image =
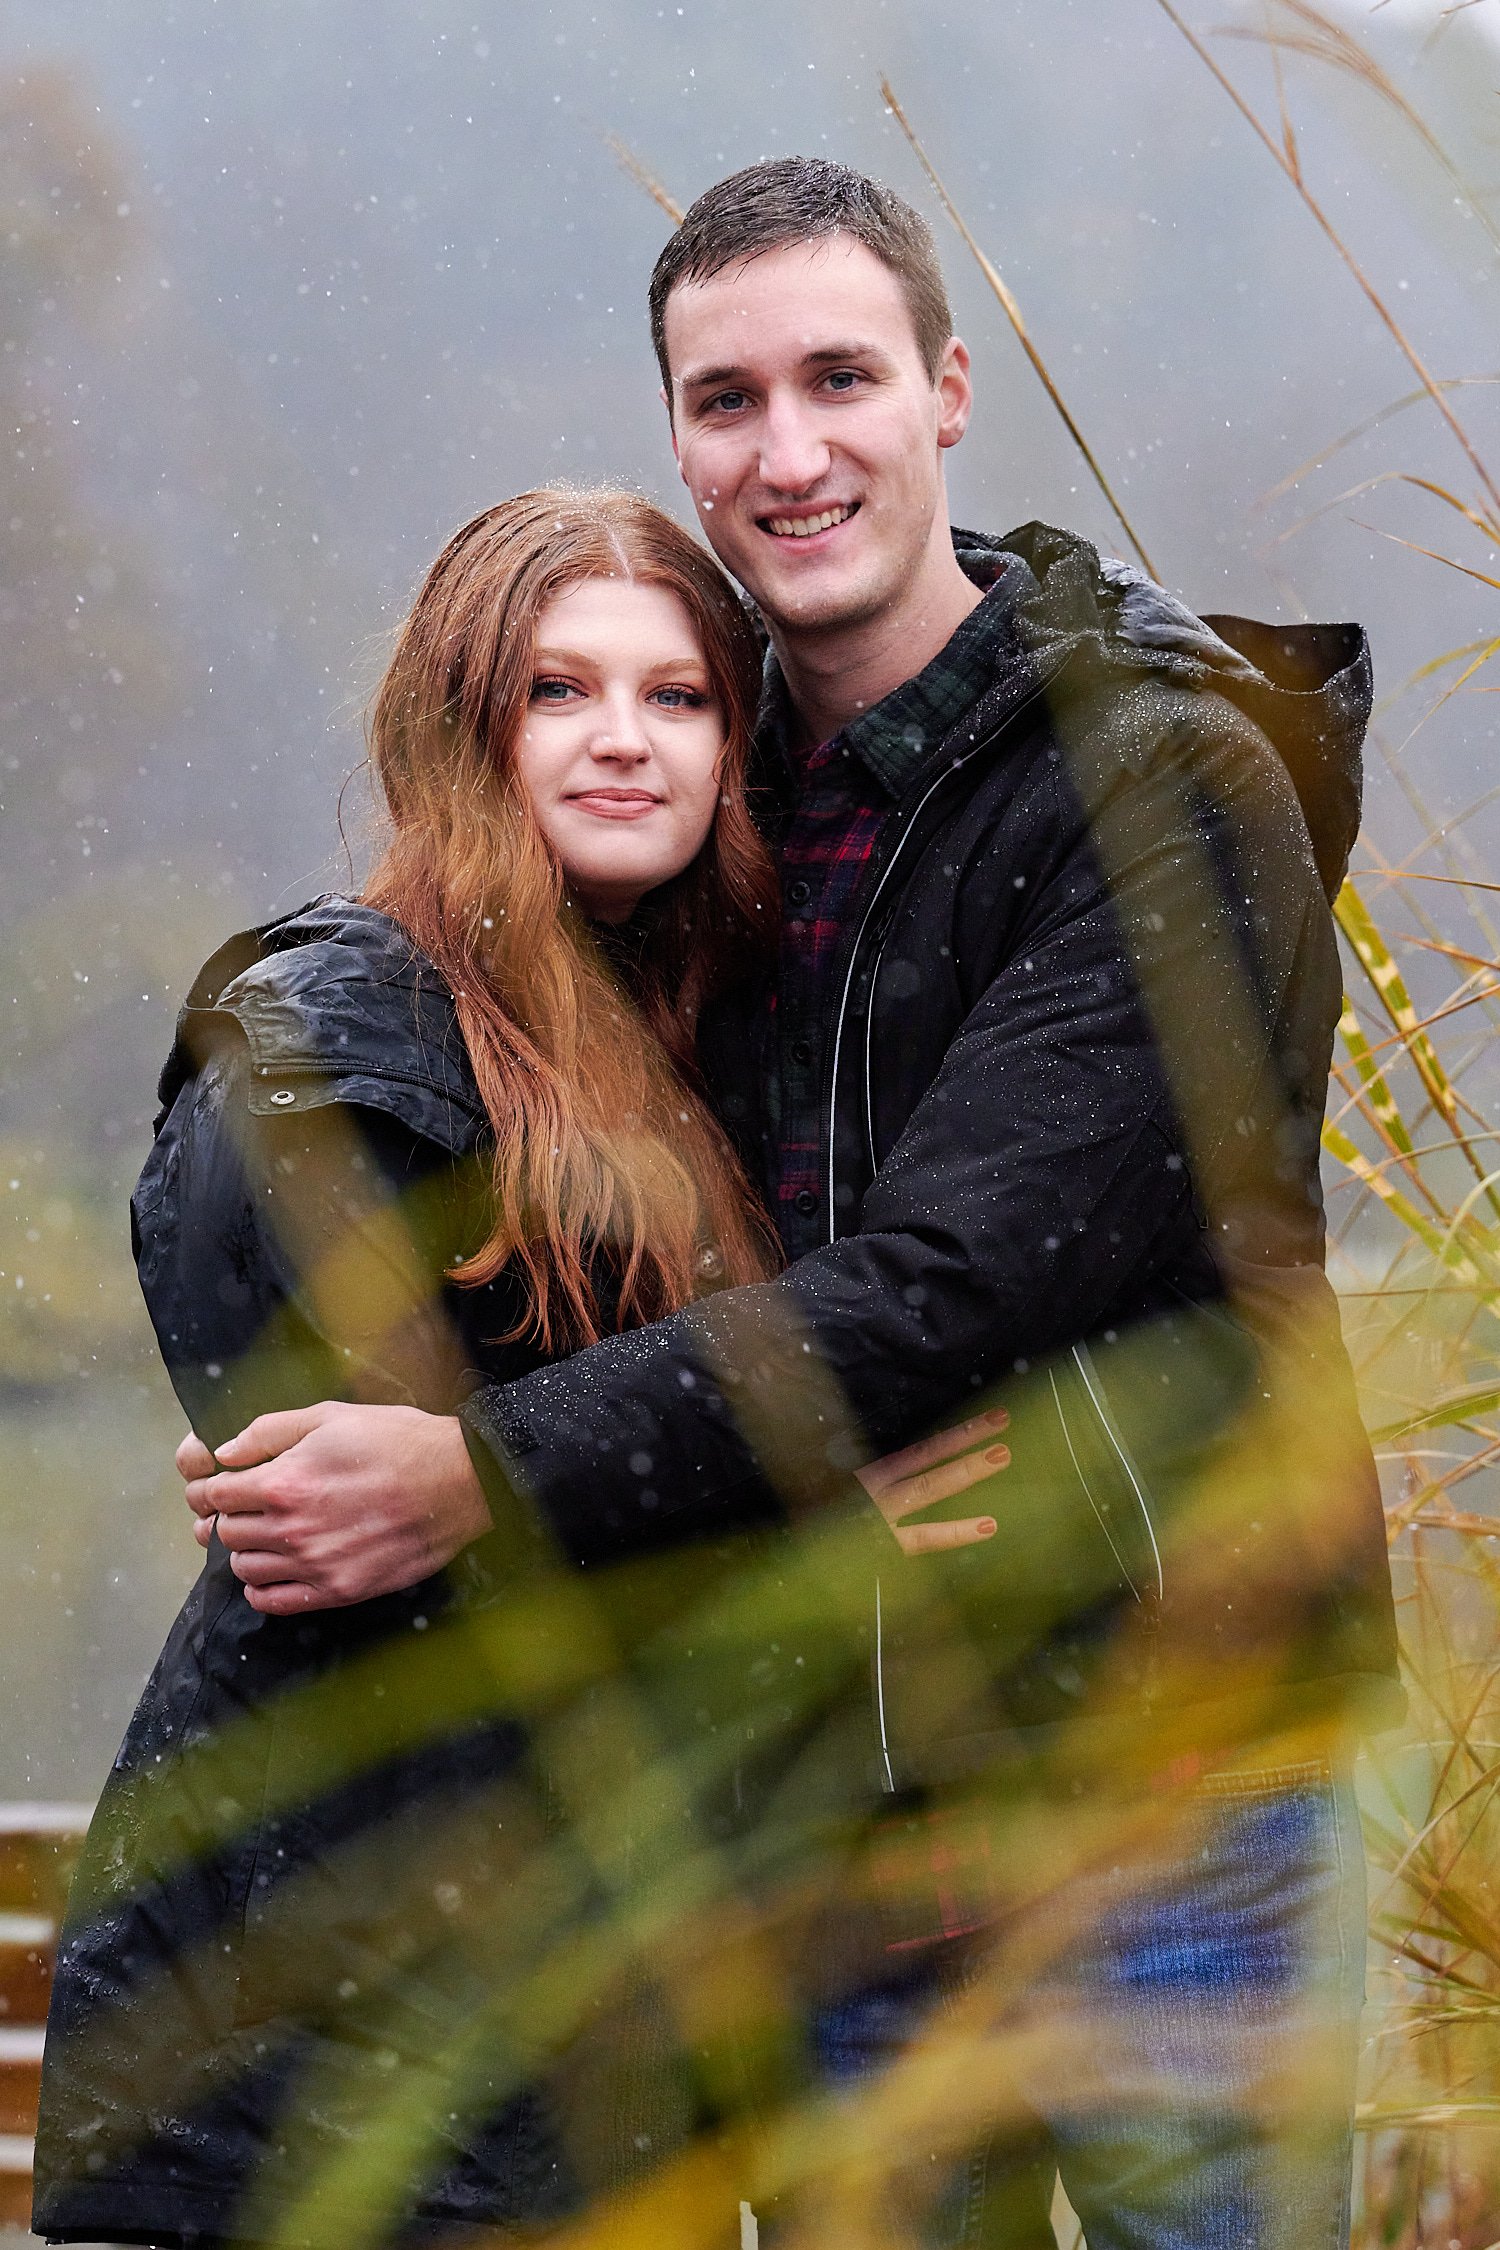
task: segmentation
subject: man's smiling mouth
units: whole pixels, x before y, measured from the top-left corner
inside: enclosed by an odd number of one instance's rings
[[[759,519],[762,528],[780,538],[806,539],[846,522],[858,511],[859,503],[839,504],[805,516],[764,516]]]

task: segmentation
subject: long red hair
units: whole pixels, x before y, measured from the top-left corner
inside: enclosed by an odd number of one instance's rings
[[[697,1090],[694,1042],[700,1006],[770,944],[778,896],[771,861],[746,806],[745,778],[760,670],[755,637],[736,597],[706,552],[669,517],[628,491],[531,491],[486,510],[456,532],[432,567],[402,628],[369,715],[369,750],[390,814],[390,834],[363,896],[398,922],[448,982],[492,1129],[490,1235],[452,1277],[479,1286],[514,1260],[530,1305],[518,1329],[552,1353],[598,1339],[605,1324],[600,1280],[620,1329],[665,1315],[710,1287],[764,1278],[775,1267],[772,1233],[725,1135]],[[566,898],[563,873],[520,780],[516,753],[531,694],[540,615],[554,597],[590,577],[619,577],[672,591],[692,619],[726,731],[718,807],[707,844],[686,870],[654,893],[630,991]]]

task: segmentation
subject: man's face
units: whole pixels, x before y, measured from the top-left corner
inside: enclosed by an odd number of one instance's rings
[[[971,402],[966,351],[953,339],[934,383],[922,363],[907,303],[896,275],[860,242],[836,236],[768,253],[672,291],[664,313],[672,388],[674,450],[710,546],[759,605],[769,624],[791,633],[820,633],[869,622],[893,608],[912,583],[940,512],[946,517],[940,455],[963,435]]]

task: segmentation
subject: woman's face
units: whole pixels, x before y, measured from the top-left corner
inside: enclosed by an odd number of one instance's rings
[[[603,922],[623,921],[646,892],[676,876],[696,857],[709,835],[716,808],[726,720],[712,690],[698,634],[679,596],[662,587],[614,578],[590,578],[556,597],[541,613],[532,691],[518,752],[519,771],[543,831],[557,853],[572,893],[586,912]]]

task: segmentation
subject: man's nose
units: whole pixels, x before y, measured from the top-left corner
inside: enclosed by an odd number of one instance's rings
[[[808,408],[799,402],[771,400],[762,424],[759,469],[762,482],[770,489],[792,498],[810,491],[828,474],[832,455]]]

